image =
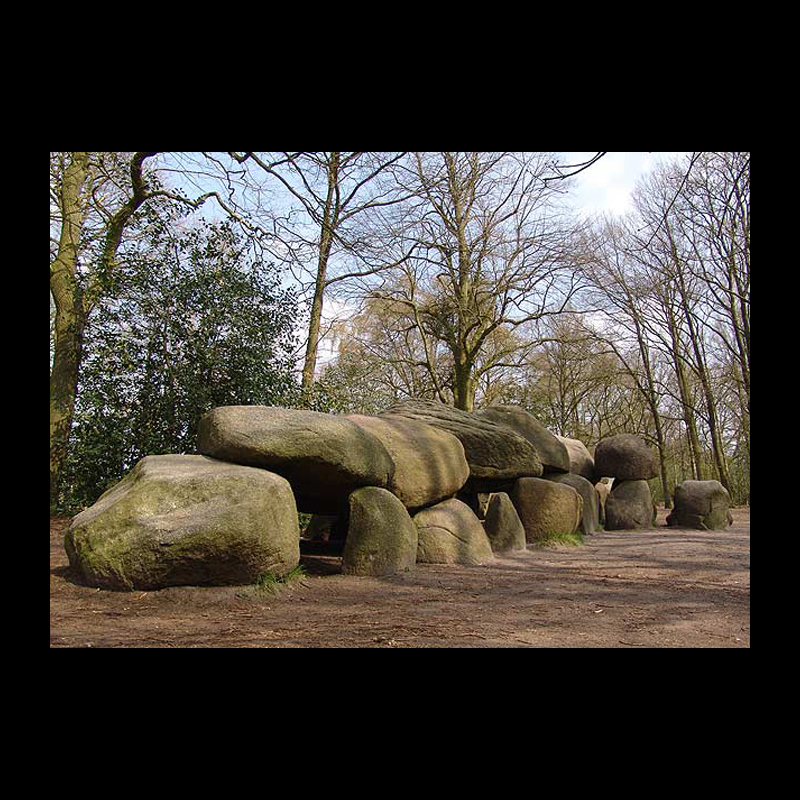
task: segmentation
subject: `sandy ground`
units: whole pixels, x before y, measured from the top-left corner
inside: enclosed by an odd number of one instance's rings
[[[666,512],[660,510],[658,527],[648,530],[599,533],[585,539],[585,546],[527,550],[483,567],[420,565],[412,572],[381,579],[342,576],[339,558],[329,553],[302,556],[306,576],[272,593],[252,587],[178,587],[152,592],[111,592],[81,585],[69,567],[62,541],[69,519],[50,519],[50,647],[204,648],[239,647],[324,648],[398,647],[456,648],[473,647],[750,647],[750,509],[734,509],[734,525],[725,531],[703,532],[662,527]]]

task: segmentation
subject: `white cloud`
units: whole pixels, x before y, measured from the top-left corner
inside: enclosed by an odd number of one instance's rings
[[[573,178],[574,186],[570,193],[574,207],[585,214],[611,213],[619,215],[631,210],[631,194],[640,177],[664,160],[685,155],[681,152],[609,152],[597,162]],[[572,164],[585,162],[597,154],[589,152],[571,152],[562,154],[565,163]]]

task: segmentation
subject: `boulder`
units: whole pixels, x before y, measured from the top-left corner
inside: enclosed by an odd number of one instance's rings
[[[648,483],[644,480],[627,480],[622,482],[616,481],[606,500],[605,509],[606,520],[605,525],[606,530],[628,530],[653,527],[656,522],[657,509],[653,501]]]
[[[568,451],[564,444],[531,414],[519,406],[511,405],[494,405],[475,412],[475,416],[505,425],[528,440],[535,448],[543,467],[544,472],[570,472],[570,459]]]
[[[594,458],[596,471],[599,476],[616,478],[623,481],[638,480],[647,480],[657,477],[659,470],[656,456],[641,437],[633,434],[621,434],[604,438],[596,445]]]
[[[418,421],[409,419],[358,415],[347,415],[349,419],[381,442],[394,461],[395,469],[387,488],[397,496],[407,508],[416,509],[436,503],[457,493],[468,479],[470,471],[464,453],[464,449],[459,439],[446,431]]]
[[[531,543],[557,535],[574,533],[580,525],[583,511],[583,501],[580,494],[570,486],[539,478],[524,477],[517,480],[510,494],[511,499],[524,527],[527,542]]]
[[[456,499],[451,499],[419,511],[413,518],[418,534],[417,563],[477,565],[489,563],[494,560],[491,544],[482,524],[467,505]]]
[[[583,500],[582,518],[578,530],[583,534],[593,534],[598,530],[600,518],[600,499],[593,484],[582,476],[573,473],[544,475],[546,479],[565,485],[570,486],[580,494]]]
[[[343,417],[310,411],[261,406],[228,406],[216,408],[204,416],[199,423],[198,449],[203,454],[230,462],[267,469],[285,477],[292,484],[300,511],[312,513],[337,513],[352,491],[364,485],[388,487],[394,472],[394,462],[382,443],[356,423]]]
[[[525,530],[514,506],[508,494],[502,492],[491,495],[485,518],[484,527],[494,553],[526,549],[526,543]]]
[[[702,530],[723,530],[733,523],[730,495],[720,482],[713,480],[687,480],[676,486],[673,496],[674,506],[666,521],[669,526],[694,528]]]
[[[342,558],[343,574],[369,576],[384,576],[411,569],[416,563],[418,539],[417,529],[402,501],[388,490],[375,487],[363,487],[350,494],[349,501],[349,527]]]
[[[124,479],[102,495],[94,505],[74,517],[64,540],[70,563],[90,585],[112,589],[156,589],[176,585],[218,585],[251,583],[266,572],[281,578],[299,563],[299,531],[296,504],[288,481],[266,470],[236,465],[197,455],[162,455],[143,458]]]
[[[437,402],[412,400],[398,403],[380,414],[381,418],[402,418],[423,422],[453,434],[463,445],[470,473],[463,490],[471,493],[497,491],[509,486],[520,476],[537,476],[542,474],[542,465],[535,448],[529,441],[506,426]]]
[[[569,472],[582,476],[588,480],[593,484],[597,482],[597,477],[594,459],[585,444],[580,440],[557,436],[560,442],[562,442],[566,448],[569,456],[570,466]]]

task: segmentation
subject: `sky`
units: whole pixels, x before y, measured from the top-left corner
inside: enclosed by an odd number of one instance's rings
[[[609,152],[594,164],[574,177],[575,186],[572,193],[574,207],[581,212],[591,215],[606,212],[614,214],[623,214],[631,210],[631,193],[640,177],[664,161],[689,154],[682,152]],[[569,152],[561,154],[567,164],[583,163],[595,156],[595,152]]]

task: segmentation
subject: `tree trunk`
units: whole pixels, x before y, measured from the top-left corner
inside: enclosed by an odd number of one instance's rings
[[[318,350],[327,268],[332,246],[338,210],[335,200],[338,191],[340,154],[336,152],[331,155],[328,172],[328,188],[321,226],[318,265],[314,296],[312,302],[307,344],[302,377],[302,390],[309,393],[314,384]]]
[[[65,171],[61,191],[61,205],[62,221],[57,255],[50,267],[50,289],[55,305],[55,328],[54,359],[50,376],[50,504],[51,512],[57,504],[62,475],[68,452],[68,443],[76,398],[85,324],[86,320],[82,293],[77,274],[77,264],[81,230],[86,214],[81,195],[89,170],[89,153],[72,153],[70,164]]]
[[[454,372],[454,383],[453,387],[454,399],[454,404],[456,408],[466,411],[473,411],[476,389],[475,382],[473,378],[471,365],[468,363],[460,363],[457,360]]]

